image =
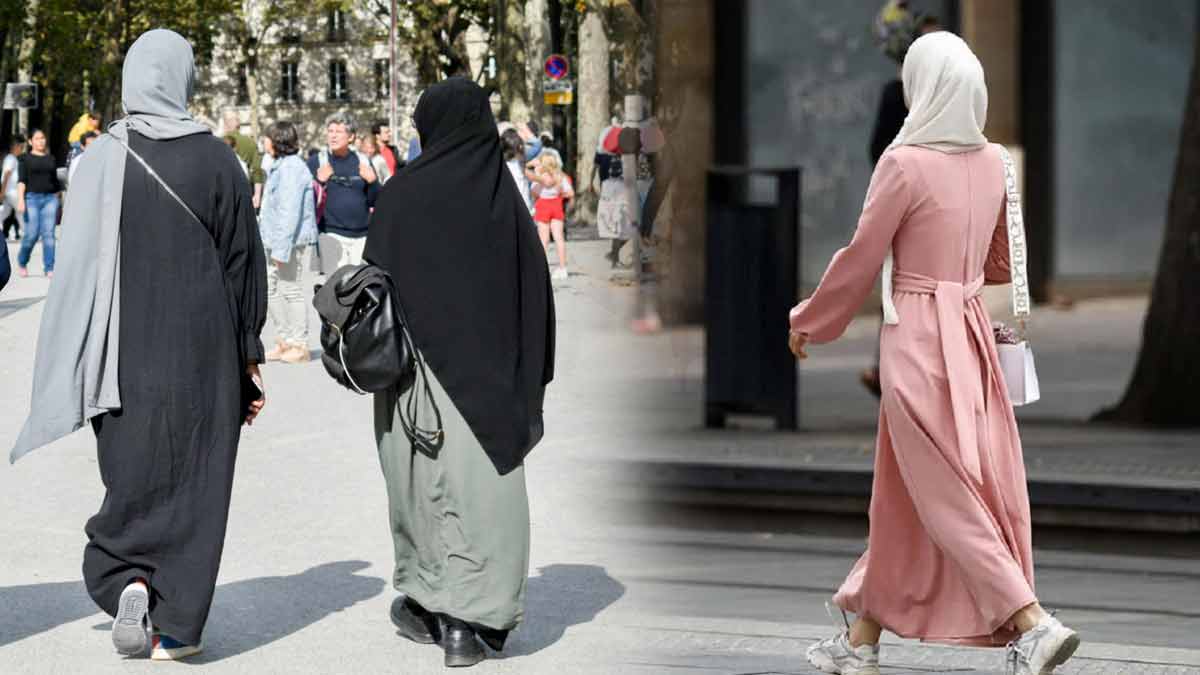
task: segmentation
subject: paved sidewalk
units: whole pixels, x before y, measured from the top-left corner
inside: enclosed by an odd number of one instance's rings
[[[263,367],[269,404],[258,422],[243,433],[221,573],[205,635],[206,653],[183,669],[219,673],[400,673],[443,673],[441,650],[401,641],[389,621],[393,553],[387,525],[386,495],[372,436],[371,401],[336,386],[317,362],[294,366],[274,362]],[[628,296],[608,285],[601,241],[571,243],[571,280],[555,283],[559,325],[557,377],[547,396],[547,436],[525,465],[530,496],[532,545],[525,620],[504,652],[471,671],[483,674],[609,673],[620,669],[638,643],[604,620],[608,613],[635,614],[635,601],[615,573],[637,566],[609,542],[610,524],[594,506],[607,489],[607,478],[589,469],[607,452],[606,430],[622,427],[622,370],[591,367],[622,352]],[[37,252],[28,279],[14,278],[0,297],[0,673],[158,673],[164,665],[115,657],[108,633],[110,620],[91,603],[79,577],[86,521],[99,507],[103,494],[91,431],[80,431],[9,466],[7,456],[28,408],[34,347],[49,282],[42,275]]]
[[[628,460],[664,452],[649,437],[669,423],[686,430],[699,417],[694,380],[675,380],[673,346],[695,339],[695,334],[632,338],[626,331],[632,289],[616,289],[609,283],[604,241],[570,244],[572,277],[555,287],[560,319],[558,377],[547,402],[548,436],[527,463],[533,539],[526,620],[505,653],[470,672],[530,675],[720,673],[724,674],[810,673],[802,654],[811,641],[831,634],[819,606],[862,547],[855,539],[684,530],[636,524],[650,506],[628,498]],[[370,402],[333,386],[317,363],[301,366],[267,365],[269,410],[243,437],[226,549],[202,658],[186,668],[208,673],[444,673],[437,648],[410,645],[396,638],[388,620],[392,547],[387,535],[386,499],[370,434]],[[164,665],[116,659],[107,640],[108,619],[89,601],[79,578],[84,523],[102,500],[91,437],[82,431],[11,466],[0,464],[0,673],[151,673]],[[1117,641],[1196,646],[1195,562],[1039,552],[1040,579],[1059,606],[1069,607],[1071,621],[1096,637],[1064,673],[1200,673],[1200,651],[1104,644]],[[35,335],[47,287],[45,278],[15,279],[0,297],[0,449],[9,448],[27,407]],[[885,645],[885,673],[1002,672],[1002,651],[923,649],[909,642]],[[1173,629],[1145,620],[1153,611],[1172,613]],[[868,402],[840,413],[863,421]],[[841,432],[821,431],[833,443]],[[700,443],[710,453],[721,444]]]
[[[648,645],[657,658],[646,664],[661,667],[662,671],[732,673],[748,675],[814,675],[821,672],[806,664],[805,651],[811,643],[836,634],[832,625],[787,624],[765,621],[724,621],[685,619],[674,620],[662,619],[642,625],[652,636]],[[1071,660],[1054,672],[1063,675],[1115,675],[1136,673],[1140,675],[1194,675],[1200,672],[1200,650],[1181,649],[1084,642]],[[885,634],[881,646],[881,670],[888,675],[928,673],[966,673],[999,675],[1005,672],[1004,649],[963,648],[901,640]]]

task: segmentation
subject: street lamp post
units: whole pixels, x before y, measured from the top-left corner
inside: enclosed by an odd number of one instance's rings
[[[398,96],[397,92],[398,78],[397,49],[398,27],[397,23],[398,7],[398,0],[391,0],[390,7],[389,54],[389,125],[392,135],[394,145],[397,141],[399,132],[398,126]]]

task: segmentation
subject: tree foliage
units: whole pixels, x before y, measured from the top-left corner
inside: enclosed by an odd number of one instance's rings
[[[472,78],[465,35],[472,24],[488,29],[489,36],[495,19],[496,4],[494,0],[398,0],[398,43],[408,50],[416,66],[419,84],[423,88],[444,78],[459,75]],[[386,24],[390,16],[390,0],[369,0],[376,15]]]
[[[42,0],[29,5],[26,23],[26,36],[31,47],[25,57],[38,83],[46,90],[73,100],[81,108],[90,105],[111,114],[119,102],[119,82],[126,52],[140,34],[152,28],[168,28],[180,33],[192,43],[198,61],[202,63],[210,58],[221,20],[237,9],[237,0]]]

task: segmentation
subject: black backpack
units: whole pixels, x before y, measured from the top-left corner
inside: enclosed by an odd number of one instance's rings
[[[321,319],[322,362],[326,370],[339,384],[360,394],[378,393],[394,390],[401,395],[411,390],[419,371],[422,376],[424,394],[436,415],[437,429],[423,430],[416,424],[417,396],[408,396],[408,405],[401,408],[401,420],[407,435],[414,444],[433,451],[440,447],[443,433],[440,412],[434,402],[423,360],[414,344],[390,275],[380,267],[368,264],[342,266],[329,276],[326,283],[315,287],[313,305]]]

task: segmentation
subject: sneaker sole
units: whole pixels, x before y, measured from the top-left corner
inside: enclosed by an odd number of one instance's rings
[[[129,587],[124,590],[120,597],[117,615],[113,620],[112,635],[113,643],[118,653],[128,656],[140,655],[148,648],[148,637],[145,621],[148,605],[148,591],[143,587]]]
[[[838,666],[835,662],[820,651],[806,653],[807,661],[814,667],[823,672],[835,675],[880,675],[879,667],[852,668],[845,670]]]
[[[180,648],[168,649],[159,648],[153,651],[150,658],[155,661],[174,661],[179,660],[200,654],[203,650],[202,647],[185,646]]]
[[[1081,641],[1078,633],[1072,632],[1063,642],[1041,670],[1039,675],[1051,675],[1056,667],[1064,663],[1071,658],[1080,645]]]

